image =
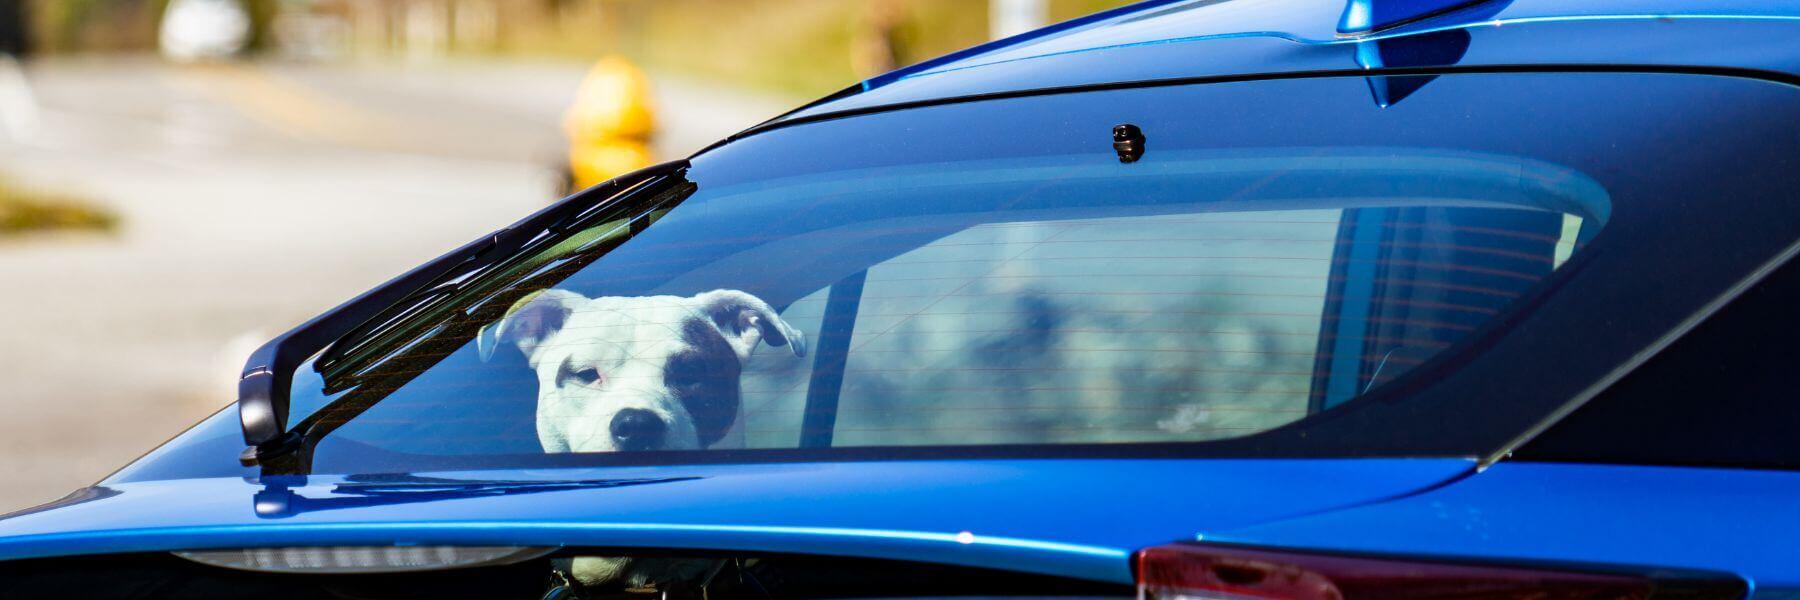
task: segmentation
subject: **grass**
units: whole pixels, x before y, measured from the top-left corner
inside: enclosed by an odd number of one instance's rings
[[[648,67],[809,97],[828,94],[874,74],[857,59],[869,35],[874,3],[868,0],[614,0],[602,3],[570,4],[584,9],[563,14],[561,18],[513,22],[494,51],[504,54],[569,56],[589,58],[617,52]],[[979,0],[886,0],[898,9],[893,48],[901,65],[922,61],[988,40],[987,3]],[[1050,21],[1056,22],[1129,3],[1130,0],[1050,0]]]
[[[500,8],[495,39],[450,45],[458,53],[572,57],[586,61],[608,54],[621,54],[647,67],[806,97],[828,94],[875,74],[876,65],[868,64],[871,25],[881,14],[896,18],[893,46],[901,66],[988,41],[988,0],[422,0],[367,2],[317,2],[322,5],[401,7],[411,5],[474,6],[486,2]],[[45,52],[146,51],[155,48],[157,18],[170,0],[24,0],[34,21],[38,49]],[[1127,4],[1135,0],[1047,0],[1048,22],[1057,22]],[[315,4],[285,0],[245,0],[257,22],[265,22],[278,6]],[[379,42],[360,50],[378,54],[396,50],[380,35]],[[259,27],[251,45],[267,45]],[[402,28],[405,24],[396,22],[372,27]],[[325,10],[337,14],[358,11]]]
[[[111,212],[87,202],[68,196],[24,191],[0,179],[0,237],[32,232],[67,231],[109,232],[115,230],[119,222],[118,217]]]

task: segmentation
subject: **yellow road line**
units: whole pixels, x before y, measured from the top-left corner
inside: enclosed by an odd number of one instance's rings
[[[377,150],[406,150],[405,145],[396,143],[408,138],[392,120],[299,84],[282,79],[256,67],[230,63],[184,66],[183,74],[245,115],[290,137],[308,141]]]

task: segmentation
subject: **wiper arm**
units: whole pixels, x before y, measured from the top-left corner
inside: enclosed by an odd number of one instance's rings
[[[340,342],[346,350],[382,330],[384,326],[403,319],[410,305],[446,293],[440,286],[510,258],[548,234],[554,236],[578,228],[635,190],[680,173],[689,166],[685,159],[636,171],[584,190],[515,223],[462,246],[350,300],[278,336],[254,351],[247,361],[238,386],[239,415],[246,447],[239,460],[248,467],[295,450],[300,439],[287,428],[293,374],[305,360]],[[399,315],[390,310],[398,305]]]
[[[589,227],[599,215],[606,215],[616,203],[603,201],[576,212],[538,231],[531,237],[521,236],[519,242],[505,252],[494,249],[482,252],[478,257],[454,266],[417,290],[389,306],[331,344],[314,363],[318,372],[330,374],[341,361],[349,360],[366,346],[379,344],[381,338],[430,309],[437,301],[454,296],[466,289],[466,284],[477,280],[512,257],[541,249],[564,234]],[[637,190],[657,184],[662,177],[653,176],[636,182],[627,182],[618,190],[602,190],[608,199],[625,198]],[[516,223],[508,230],[521,230]]]

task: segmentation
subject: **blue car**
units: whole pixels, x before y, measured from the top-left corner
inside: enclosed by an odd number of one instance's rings
[[[1800,334],[1800,7],[1770,0],[1568,2],[1560,0],[1184,0],[1146,2],[963,51],[866,81],[677,160],[592,187],[415,269],[271,341],[248,360],[237,402],[101,482],[44,506],[0,517],[0,598],[378,598],[393,597],[612,598],[1122,597],[1159,598],[1800,598],[1800,368],[1792,343]]]

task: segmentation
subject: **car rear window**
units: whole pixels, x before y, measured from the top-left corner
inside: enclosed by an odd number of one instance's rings
[[[1314,78],[1064,93],[923,107],[781,127],[703,153],[680,175],[605,201],[609,216],[546,249],[463,283],[375,336],[341,343],[298,371],[292,419],[312,443],[311,468],[322,471],[415,470],[426,466],[553,463],[570,456],[609,461],[878,456],[1180,454],[1255,456],[1475,455],[1514,437],[1797,237],[1796,217],[1767,199],[1790,197],[1793,176],[1770,139],[1731,119],[1778,123],[1797,114],[1791,89],[1766,82],[1690,75],[1517,73],[1408,76],[1402,101],[1373,97],[1366,78]],[[1142,131],[1141,156],[1121,157],[1112,132],[1126,123]]]
[[[1222,152],[1168,148],[1143,164],[1122,165],[1113,157],[1062,156],[895,167],[880,173],[820,173],[777,185],[719,192],[703,211],[691,196],[643,232],[543,291],[499,301],[510,304],[472,340],[428,368],[397,370],[382,363],[344,388],[354,394],[399,375],[410,378],[332,436],[404,453],[597,452],[714,448],[1169,442],[1235,437],[1274,428],[1340,405],[1449,350],[1511,307],[1580,248],[1583,224],[1594,234],[1609,202],[1600,186],[1568,168],[1506,156],[1380,148],[1286,149]],[[797,333],[779,347],[744,319]],[[831,427],[807,429],[809,415],[834,411]],[[821,210],[824,201],[833,218],[794,223]],[[907,201],[909,194],[925,185],[932,199]],[[748,337],[751,351],[740,357],[733,347]],[[1394,196],[1396,186],[1432,194]],[[633,415],[651,422],[633,434]]]

